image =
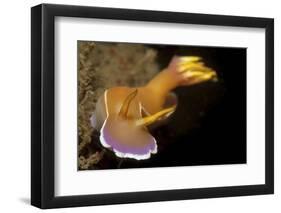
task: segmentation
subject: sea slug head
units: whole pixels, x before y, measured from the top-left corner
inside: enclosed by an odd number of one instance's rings
[[[175,73],[179,76],[182,85],[192,85],[200,83],[207,81],[214,81],[214,82],[218,81],[218,79],[216,71],[211,68],[207,67],[202,61],[200,57],[194,56],[174,56],[171,61],[168,67],[169,70]]]
[[[119,113],[115,114],[110,114],[105,121],[101,129],[100,140],[103,146],[110,149],[115,153],[117,157],[124,158],[132,158],[138,160],[142,160],[150,158],[151,154],[157,153],[157,146],[155,138],[150,134],[146,126],[149,125],[168,113],[171,113],[173,109],[166,109],[151,116],[143,118],[137,116],[133,117],[128,115],[129,108],[131,103],[135,98],[137,94],[137,89],[135,91],[129,94],[123,102],[121,107]]]

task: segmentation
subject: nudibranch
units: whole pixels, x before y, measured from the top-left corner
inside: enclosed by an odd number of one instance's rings
[[[192,56],[186,56],[182,57],[174,56],[166,69],[160,72],[144,86],[135,88],[125,87],[116,87],[107,89],[104,93],[98,100],[96,104],[96,108],[90,120],[93,127],[100,132],[100,142],[104,147],[112,150],[119,158],[132,158],[138,160],[148,159],[153,154],[157,153],[157,143],[154,137],[149,133],[148,126],[161,121],[167,118],[175,111],[177,104],[177,96],[171,91],[177,87],[192,85],[211,80],[216,81],[218,76],[214,70],[204,65],[200,57]]]

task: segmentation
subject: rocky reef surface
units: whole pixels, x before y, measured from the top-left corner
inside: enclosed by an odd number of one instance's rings
[[[159,67],[157,61],[157,50],[141,44],[112,43],[104,42],[78,41],[78,121],[78,132],[79,136],[78,145],[78,170],[98,169],[109,168],[116,166],[117,168],[119,163],[113,155],[102,147],[99,142],[99,132],[93,129],[90,123],[90,118],[95,109],[95,107],[97,100],[107,88],[118,86],[140,86],[145,84],[159,72]]]

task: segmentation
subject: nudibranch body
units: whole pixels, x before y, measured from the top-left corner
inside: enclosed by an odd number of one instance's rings
[[[175,88],[181,86],[186,86],[196,84],[210,80],[216,81],[217,77],[216,72],[210,68],[206,67],[201,61],[199,57],[188,56],[186,57],[174,57],[167,68],[160,72],[145,86],[136,88],[122,87],[116,87],[106,90],[102,96],[98,99],[95,112],[91,118],[91,124],[95,129],[100,131],[100,141],[103,146],[112,150],[118,157],[125,158],[133,158],[138,160],[150,158],[151,154],[157,153],[157,143],[154,137],[148,132],[148,126],[159,121],[166,119],[175,111],[177,104],[177,100],[176,95],[171,92]]]

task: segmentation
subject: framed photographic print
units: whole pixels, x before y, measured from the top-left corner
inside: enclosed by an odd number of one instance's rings
[[[274,20],[269,18],[259,18],[170,12],[43,4],[31,8],[31,23],[32,55],[31,72],[32,80],[31,201],[32,205],[42,208],[51,208],[173,200],[269,194],[274,192],[274,158],[273,154],[274,116]]]

